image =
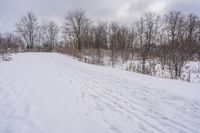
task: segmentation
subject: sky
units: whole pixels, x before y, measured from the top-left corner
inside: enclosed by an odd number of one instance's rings
[[[35,14],[39,21],[52,20],[56,22],[60,25],[62,25],[65,16],[69,10],[76,8],[81,8],[87,10],[87,15],[94,23],[100,20],[109,21],[116,21],[124,23],[132,23],[136,20],[143,14],[150,11],[156,12],[160,14],[163,14],[170,10],[180,10],[185,13],[196,13],[196,14],[200,13],[200,0],[0,0],[0,32],[2,33],[7,32],[11,32],[15,30],[15,24],[27,13],[25,12],[31,11]]]

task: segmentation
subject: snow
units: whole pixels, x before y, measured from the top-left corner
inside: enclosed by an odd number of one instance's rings
[[[196,133],[200,132],[200,85],[196,83],[190,83],[174,80],[161,79],[125,71],[86,64],[73,59],[72,57],[55,53],[21,53],[13,56],[11,61],[0,61],[0,133],[90,133],[165,133]]]
[[[115,61],[114,65],[112,64],[112,60],[109,56],[105,56],[105,55],[99,58],[97,55],[96,58],[92,58],[88,56],[84,56],[84,58],[80,61],[83,61],[84,63],[85,59],[87,59],[89,64],[97,59],[100,60],[97,64],[102,65],[108,67],[113,67],[117,69],[135,72],[141,72],[142,66],[142,60],[136,57],[132,58],[134,59],[125,60],[120,57],[118,57]],[[195,83],[200,83],[200,61],[189,61],[185,63],[182,69],[182,73],[180,78],[181,80],[190,82]],[[146,61],[146,66],[147,72],[149,75],[157,77],[170,79],[171,78],[175,76],[171,74],[171,73],[168,65],[165,65],[163,69],[162,65],[158,59],[150,59]]]

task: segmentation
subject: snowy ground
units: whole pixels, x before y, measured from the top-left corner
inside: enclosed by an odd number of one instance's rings
[[[84,58],[82,59],[78,59],[85,63],[85,59],[87,59],[87,63],[92,64],[92,62],[95,64],[100,65],[107,66],[105,67],[110,67],[118,69],[123,70],[140,73],[142,68],[142,60],[136,57],[133,59],[132,59],[125,61],[120,58],[122,57],[118,57],[115,61],[114,65],[112,64],[112,60],[110,57],[106,56],[104,56],[100,58],[97,56],[93,58],[89,56],[84,56]],[[181,80],[194,83],[200,83],[200,61],[189,61],[183,66],[182,71],[182,73],[180,79]],[[157,59],[146,60],[146,69],[147,74],[152,76],[157,77],[171,79],[175,76],[170,72],[169,67],[170,66],[165,65],[165,66],[162,70],[162,66],[159,60]],[[97,61],[96,62],[96,63],[93,62]]]
[[[11,61],[0,61],[0,133],[89,133],[200,133],[200,85],[198,84],[172,80],[161,79],[129,72],[85,64],[77,61],[67,56],[58,54],[36,53],[28,53],[15,55]]]

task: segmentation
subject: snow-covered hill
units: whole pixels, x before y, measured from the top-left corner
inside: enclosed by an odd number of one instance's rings
[[[0,133],[152,133],[200,133],[200,85],[180,81],[161,79],[129,72],[96,66],[82,63],[75,60],[70,57],[64,55],[52,53],[26,53],[22,54],[14,55],[12,60],[0,62]]]

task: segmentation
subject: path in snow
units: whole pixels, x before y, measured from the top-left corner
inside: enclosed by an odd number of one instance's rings
[[[0,62],[0,133],[89,133],[160,133],[196,133],[200,132],[200,100],[190,98],[183,95],[178,95],[179,92],[175,93],[166,90],[166,84],[171,89],[190,89],[200,93],[200,85],[187,83],[178,81],[159,79],[132,73],[85,64],[74,60],[70,57],[58,54],[25,53],[27,54],[19,54],[14,56],[12,61],[6,62]]]

